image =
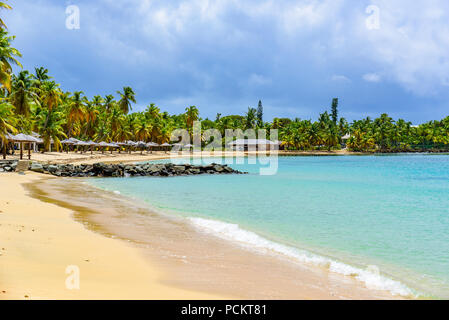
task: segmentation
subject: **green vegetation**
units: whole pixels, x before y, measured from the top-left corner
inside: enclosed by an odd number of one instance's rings
[[[126,87],[117,92],[117,98],[112,95],[98,96],[88,99],[82,91],[65,92],[44,67],[36,68],[33,73],[23,70],[13,75],[12,65],[22,66],[18,60],[21,56],[20,51],[10,46],[15,37],[9,35],[2,20],[0,20],[0,139],[5,146],[7,133],[21,132],[28,134],[35,132],[39,133],[44,141],[46,151],[53,140],[57,149],[61,147],[60,140],[73,137],[83,140],[115,142],[130,140],[163,143],[170,141],[171,133],[174,129],[185,128],[192,134],[194,121],[201,121],[202,129],[218,129],[224,137],[226,129],[266,129],[268,134],[273,129],[279,129],[279,139],[288,150],[336,150],[346,146],[352,151],[363,152],[449,151],[449,117],[439,121],[432,121],[418,126],[414,126],[402,119],[395,121],[385,113],[373,120],[369,118],[348,123],[345,119],[338,117],[338,98],[332,100],[330,111],[320,114],[317,121],[285,118],[275,118],[270,122],[264,122],[262,101],[259,101],[257,109],[249,107],[245,115],[223,115],[218,113],[215,120],[201,119],[199,109],[195,106],[188,106],[183,113],[174,116],[162,111],[154,104],[150,104],[144,111],[132,112],[133,104],[137,103],[136,95],[132,88]],[[0,1],[0,8],[11,9],[7,5]],[[349,138],[341,139],[349,134]]]

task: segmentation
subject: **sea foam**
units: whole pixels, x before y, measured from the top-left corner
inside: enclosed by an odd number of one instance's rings
[[[274,242],[260,236],[253,232],[242,229],[236,224],[227,223],[219,221],[194,217],[188,218],[188,220],[197,228],[203,232],[227,240],[232,241],[247,249],[265,253],[274,253],[284,255],[298,262],[311,264],[322,267],[327,268],[332,272],[353,277],[362,282],[370,289],[388,291],[393,295],[410,296],[416,295],[406,286],[400,282],[381,275],[376,266],[368,266],[366,270],[359,268],[322,256],[303,250],[298,249]]]

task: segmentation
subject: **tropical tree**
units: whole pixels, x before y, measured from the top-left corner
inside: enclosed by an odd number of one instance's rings
[[[11,42],[16,38],[13,36],[8,36],[7,32],[0,28],[0,83],[7,91],[11,91],[11,83],[12,65],[17,65],[21,67],[23,66],[20,63],[16,58],[22,56],[20,52],[16,49],[11,47]]]
[[[199,111],[197,107],[195,106],[191,106],[185,109],[185,119],[187,126],[189,129],[193,128],[193,123],[199,119]]]
[[[75,125],[82,121],[86,118],[85,111],[85,103],[88,102],[87,98],[83,96],[83,91],[76,91],[71,98],[67,106],[67,117],[69,125],[68,135],[69,139],[72,135],[74,125]]]
[[[44,151],[48,151],[50,148],[52,140],[57,152],[61,147],[61,138],[65,138],[67,137],[63,129],[63,125],[65,124],[64,115],[62,110],[56,110],[44,109],[37,119],[39,132],[44,142]]]
[[[12,8],[7,4],[3,2],[0,2],[0,9],[4,9],[11,10]],[[7,27],[3,20],[0,17],[0,29],[6,28],[4,29],[8,28]]]
[[[38,96],[34,91],[32,85],[32,78],[28,71],[20,71],[17,76],[13,75],[13,89],[9,99],[11,103],[14,106],[16,115],[22,115],[28,117],[30,113],[30,107],[32,102],[38,103]]]
[[[0,103],[0,139],[2,143],[3,159],[6,159],[7,144],[8,142],[7,135],[10,133],[15,134],[17,131],[14,125],[13,110],[13,106],[8,103]]]
[[[123,87],[123,92],[117,91],[121,98],[118,102],[119,107],[124,114],[128,114],[132,109],[132,105],[131,102],[136,103],[135,94],[132,88],[130,87]]]
[[[252,129],[255,127],[257,116],[257,110],[253,108],[249,107],[245,117],[245,124],[246,128],[244,129]]]

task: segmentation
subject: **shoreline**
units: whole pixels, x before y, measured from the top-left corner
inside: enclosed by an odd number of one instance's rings
[[[117,238],[129,242],[143,254],[153,267],[164,271],[166,275],[161,281],[168,286],[196,292],[205,292],[217,296],[233,296],[239,299],[403,299],[404,297],[392,295],[384,291],[367,289],[361,282],[353,278],[334,273],[322,268],[305,264],[294,264],[288,259],[280,259],[279,255],[266,255],[248,251],[225,240],[200,232],[185,222],[161,216],[123,197],[100,190],[96,192],[91,187],[84,184],[79,188],[79,180],[75,182],[68,179],[43,179],[40,183],[26,186],[34,196],[46,202],[50,202],[74,211],[73,218],[88,229],[108,237]],[[122,216],[123,207],[127,207],[127,227],[122,227],[125,222]],[[72,191],[66,196],[60,192],[66,189],[70,185]],[[49,182],[56,182],[51,187]]]

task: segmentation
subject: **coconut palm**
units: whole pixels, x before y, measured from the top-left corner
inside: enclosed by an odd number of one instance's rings
[[[0,2],[0,9],[4,9],[11,10],[12,8],[7,4],[3,2]],[[0,17],[0,29],[6,28],[4,29],[8,28],[7,27],[3,20]]]
[[[87,98],[83,96],[83,91],[78,91],[73,94],[67,106],[66,112],[69,125],[68,135],[69,139],[72,136],[74,125],[82,121],[86,118],[85,113],[85,103],[87,102]]]
[[[32,102],[38,103],[38,98],[37,94],[33,91],[32,82],[32,78],[28,71],[20,71],[18,75],[13,77],[13,89],[9,99],[11,103],[15,108],[15,113],[22,116],[28,117],[30,113],[30,107]]]
[[[60,140],[67,137],[63,130],[63,126],[65,122],[64,117],[63,111],[56,110],[44,109],[37,119],[38,125],[38,129],[42,139],[44,140],[44,151],[48,151],[50,148],[52,140],[57,152],[60,148],[62,146]]]
[[[3,159],[6,159],[6,152],[8,140],[6,136],[9,133],[15,134],[17,131],[15,127],[14,128],[14,123],[13,114],[14,114],[12,105],[8,103],[1,103],[0,106],[0,139],[2,143],[3,148]]]
[[[185,109],[185,120],[188,128],[191,129],[193,128],[193,123],[199,119],[199,111],[197,107],[195,106],[190,106]]]
[[[11,91],[11,83],[12,65],[17,65],[21,67],[23,66],[20,63],[16,58],[22,56],[20,52],[16,49],[11,47],[11,43],[15,37],[13,36],[8,36],[7,32],[0,28],[0,83],[5,90]]]
[[[246,129],[251,129],[255,127],[257,116],[257,110],[254,108],[249,107],[245,117],[246,121]]]
[[[112,95],[106,95],[104,99],[103,105],[107,113],[111,112],[110,111],[114,106],[116,102],[114,100],[114,96]]]
[[[118,103],[119,107],[124,114],[128,114],[132,109],[132,105],[131,102],[136,103],[135,94],[131,87],[123,87],[123,92],[117,91],[117,92],[120,96],[121,97]]]

